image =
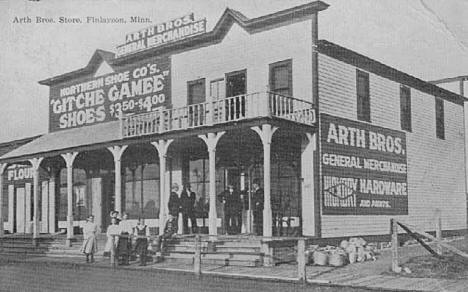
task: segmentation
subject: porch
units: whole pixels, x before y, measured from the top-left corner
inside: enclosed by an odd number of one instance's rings
[[[298,195],[296,199],[298,210],[314,208],[313,181],[313,153],[315,145],[315,110],[310,102],[267,92],[241,95],[179,108],[163,109],[153,112],[122,117],[119,121],[49,134],[27,145],[26,149],[17,149],[4,158],[2,170],[9,164],[19,161],[31,164],[33,169],[33,192],[33,233],[36,237],[41,231],[41,219],[39,202],[42,195],[39,180],[39,168],[55,174],[50,180],[56,182],[58,171],[63,170],[65,209],[61,225],[67,227],[67,237],[70,242],[74,236],[76,191],[74,187],[76,183],[73,173],[80,169],[90,173],[99,174],[103,171],[109,176],[107,191],[112,197],[102,197],[101,202],[89,202],[90,206],[108,202],[107,210],[114,209],[121,212],[126,210],[126,185],[125,174],[128,168],[135,177],[135,163],[141,163],[141,172],[148,163],[158,167],[148,167],[160,173],[152,179],[160,185],[153,189],[157,196],[154,223],[162,230],[168,214],[167,205],[172,182],[184,183],[187,178],[182,169],[183,161],[179,161],[180,170],[177,175],[170,166],[175,157],[187,152],[187,144],[196,149],[197,154],[206,160],[206,172],[209,177],[203,182],[206,186],[208,233],[214,235],[218,233],[222,220],[217,196],[226,184],[220,185],[216,164],[235,153],[246,152],[252,157],[261,158],[257,174],[261,177],[265,195],[263,217],[263,236],[281,236],[283,227],[288,228],[291,221],[283,222],[283,216],[275,208],[275,195],[272,196],[272,185],[280,183],[280,177],[272,182],[271,169],[285,169],[280,163],[272,167],[272,145],[284,145],[283,153],[294,151],[297,155],[295,166],[301,173],[294,182],[297,194],[308,194],[307,199]],[[244,158],[230,163],[239,165],[235,182],[242,191],[241,180],[245,189],[249,189],[252,175],[246,175],[249,166]],[[234,149],[233,142],[248,141],[242,148]],[[305,218],[309,230],[314,229],[314,219]],[[135,160],[134,153],[144,153],[145,157]],[[302,226],[304,220],[298,213],[296,221]],[[50,220],[58,220],[49,209]],[[100,215],[103,220],[108,212],[102,211]],[[135,182],[130,182],[131,188],[135,189]],[[244,230],[252,233],[252,226]],[[272,139],[276,131],[278,140]],[[99,169],[105,165],[106,169]]]

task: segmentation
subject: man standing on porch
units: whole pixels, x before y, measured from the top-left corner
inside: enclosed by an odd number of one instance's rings
[[[191,225],[191,229],[192,233],[195,233],[197,228],[197,224],[194,211],[196,197],[195,193],[191,189],[190,183],[185,183],[182,191],[180,197],[180,201],[183,224],[183,234],[188,234],[189,232],[188,222],[190,219]]]
[[[235,190],[233,185],[228,185],[227,190],[223,194],[221,198],[224,204],[225,221],[226,229],[226,233],[230,235],[238,234],[241,232],[242,218],[241,214],[242,210],[242,203],[240,198],[240,194]]]
[[[252,186],[253,190],[252,206],[253,212],[253,217],[255,234],[261,236],[263,235],[263,219],[264,197],[264,190],[260,187],[260,183],[259,179],[254,179]]]
[[[178,193],[179,189],[179,185],[177,183],[173,183],[175,184],[172,184],[171,192],[169,198],[168,205],[169,215],[171,215],[176,218],[174,219],[177,221],[179,214],[181,205],[180,203],[180,199]]]

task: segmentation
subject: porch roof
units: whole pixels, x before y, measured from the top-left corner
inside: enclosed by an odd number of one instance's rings
[[[0,160],[7,161],[17,161],[49,152],[65,150],[83,146],[99,144],[114,141],[121,140],[121,136],[120,121],[114,121],[95,125],[54,132],[46,134],[0,157]]]

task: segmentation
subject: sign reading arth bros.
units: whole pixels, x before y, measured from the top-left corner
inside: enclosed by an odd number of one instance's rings
[[[117,56],[121,56],[164,45],[165,44],[181,40],[200,34],[205,33],[206,29],[206,19],[202,19],[196,20],[193,13],[146,28],[139,31],[127,34],[125,39],[125,43],[117,47]]]
[[[322,206],[324,215],[408,215],[407,157],[406,150],[406,137],[404,132],[392,130],[365,123],[358,122],[323,114],[321,114],[321,156],[322,178]]]
[[[118,119],[121,114],[148,112],[162,106],[168,106],[170,102],[170,57],[161,57],[149,59],[118,68],[116,72],[96,77],[87,77],[57,86],[51,87],[49,110],[49,131],[55,131],[89,125]]]

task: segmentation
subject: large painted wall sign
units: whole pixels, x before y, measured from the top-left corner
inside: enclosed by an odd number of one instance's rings
[[[170,56],[149,59],[118,68],[115,72],[103,76],[82,78],[59,86],[51,87],[49,110],[49,132],[65,129],[75,128],[118,119],[121,114],[149,112],[161,106],[167,106],[171,104],[170,67]]]
[[[406,144],[406,136],[404,132],[384,128],[365,123],[345,119],[321,113],[321,129],[322,211],[324,215],[408,215],[407,155]]]

